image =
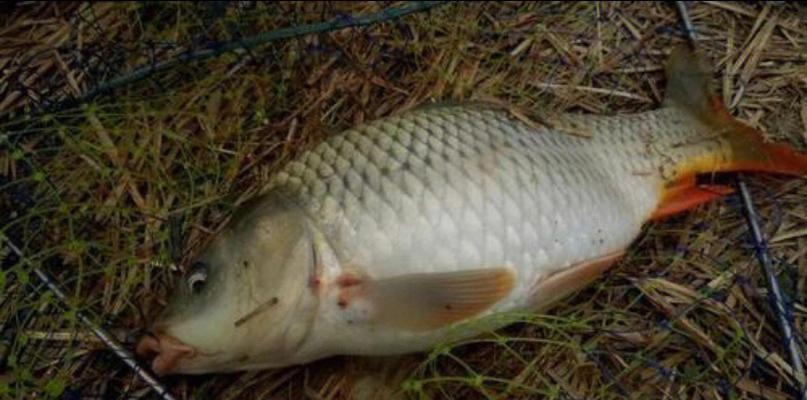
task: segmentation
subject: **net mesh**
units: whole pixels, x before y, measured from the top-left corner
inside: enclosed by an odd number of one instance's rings
[[[89,315],[130,348],[160,307],[187,262],[239,203],[248,198],[276,167],[331,133],[430,101],[494,98],[540,112],[625,113],[657,108],[663,96],[663,63],[672,46],[684,40],[676,10],[667,3],[449,3],[396,18],[395,12],[413,4],[389,2],[5,3],[0,37],[0,234],[21,248],[28,260],[51,273],[71,299],[65,307],[6,245],[0,249],[0,398],[154,398],[153,391],[78,322],[76,309]],[[382,369],[368,361],[340,356],[288,369],[163,379],[180,398],[337,398],[394,392],[417,398],[791,398],[796,386],[768,300],[765,279],[756,262],[738,198],[733,195],[685,215],[649,225],[623,261],[603,279],[542,315],[514,315],[510,327],[426,353],[389,360]],[[794,3],[758,4],[707,2],[690,5],[702,48],[715,63],[714,85],[734,115],[768,132],[771,138],[804,149],[807,132],[804,8]],[[807,270],[807,186],[800,180],[755,175],[750,181],[800,345],[804,348]],[[344,29],[333,26],[358,24],[368,15],[384,15],[387,21]],[[291,28],[288,37],[270,41],[258,35]],[[311,24],[318,24],[318,32],[303,34]]]

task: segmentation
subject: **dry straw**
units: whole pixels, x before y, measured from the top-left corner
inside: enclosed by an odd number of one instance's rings
[[[28,260],[53,276],[66,296],[67,307],[40,285],[30,268],[11,252],[0,251],[0,398],[147,398],[154,391],[86,330],[75,310],[82,311],[128,349],[166,299],[170,285],[188,260],[275,168],[308,146],[341,129],[435,100],[496,99],[536,121],[560,112],[614,114],[658,108],[664,93],[663,63],[672,46],[686,39],[676,9],[668,3],[583,2],[528,2],[453,3],[375,24],[285,39],[192,63],[179,62],[78,107],[53,107],[66,99],[79,98],[138,68],[276,30],[331,21],[355,22],[356,18],[411,4],[378,2],[20,3],[0,15],[0,127],[0,231],[17,245]],[[417,398],[685,398],[790,399],[798,383],[767,300],[766,276],[755,264],[738,197],[732,196],[671,220],[649,225],[628,255],[608,276],[543,315],[511,316],[519,322],[486,336],[442,346],[430,353],[383,361],[339,357],[288,369],[191,377],[170,377],[163,382],[177,398],[302,398],[337,399],[389,390]],[[715,63],[714,85],[735,116],[802,150],[807,139],[807,81],[804,50],[807,40],[804,9],[794,3],[694,2],[687,6],[702,49]],[[747,176],[800,347],[807,327],[807,187],[802,179]],[[172,267],[168,220],[182,214],[182,258]]]

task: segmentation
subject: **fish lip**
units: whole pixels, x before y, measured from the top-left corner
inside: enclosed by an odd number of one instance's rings
[[[168,334],[162,332],[158,332],[151,335],[146,335],[139,341],[136,347],[136,355],[146,358],[155,356],[151,363],[152,370],[159,376],[163,376],[177,372],[179,361],[183,359],[188,360],[196,357],[201,354],[197,349]]]

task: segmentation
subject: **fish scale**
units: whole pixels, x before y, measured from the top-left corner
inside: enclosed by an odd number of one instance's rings
[[[658,173],[634,175],[624,173],[636,168],[652,171],[659,161],[654,152],[641,151],[643,135],[653,131],[656,146],[669,146],[670,140],[661,140],[659,134],[680,139],[689,135],[686,130],[658,130],[664,120],[677,118],[675,111],[663,110],[638,117],[583,117],[573,122],[595,133],[587,139],[546,128],[534,128],[510,116],[506,111],[478,106],[432,106],[349,130],[320,144],[283,169],[267,186],[266,191],[281,187],[296,195],[315,225],[324,231],[340,262],[378,279],[412,273],[467,270],[505,265],[517,269],[519,285],[502,307],[525,306],[525,293],[538,279],[570,265],[627,247],[657,203],[661,178]],[[602,154],[603,145],[611,146],[612,151]]]
[[[725,171],[751,171],[798,175],[807,174],[807,156],[785,146],[765,142],[763,133],[734,119],[708,88],[709,72],[692,49],[680,48],[670,57],[665,102],[659,110],[620,116],[561,115],[542,120],[547,126],[528,124],[503,107],[478,104],[432,105],[365,124],[331,137],[286,165],[264,188],[264,194],[245,204],[197,258],[189,275],[153,328],[156,337],[145,337],[138,346],[138,354],[159,353],[151,364],[157,373],[230,371],[300,364],[335,354],[387,355],[426,350],[445,339],[474,336],[491,325],[474,323],[481,317],[502,312],[541,310],[591,283],[629,247],[645,222],[682,212],[727,194],[726,186],[696,184],[695,175]]]

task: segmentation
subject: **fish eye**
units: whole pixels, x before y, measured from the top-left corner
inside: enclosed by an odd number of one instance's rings
[[[198,293],[204,286],[205,282],[207,278],[207,268],[206,264],[200,261],[196,261],[192,266],[189,274],[186,281],[189,288],[193,293]]]

